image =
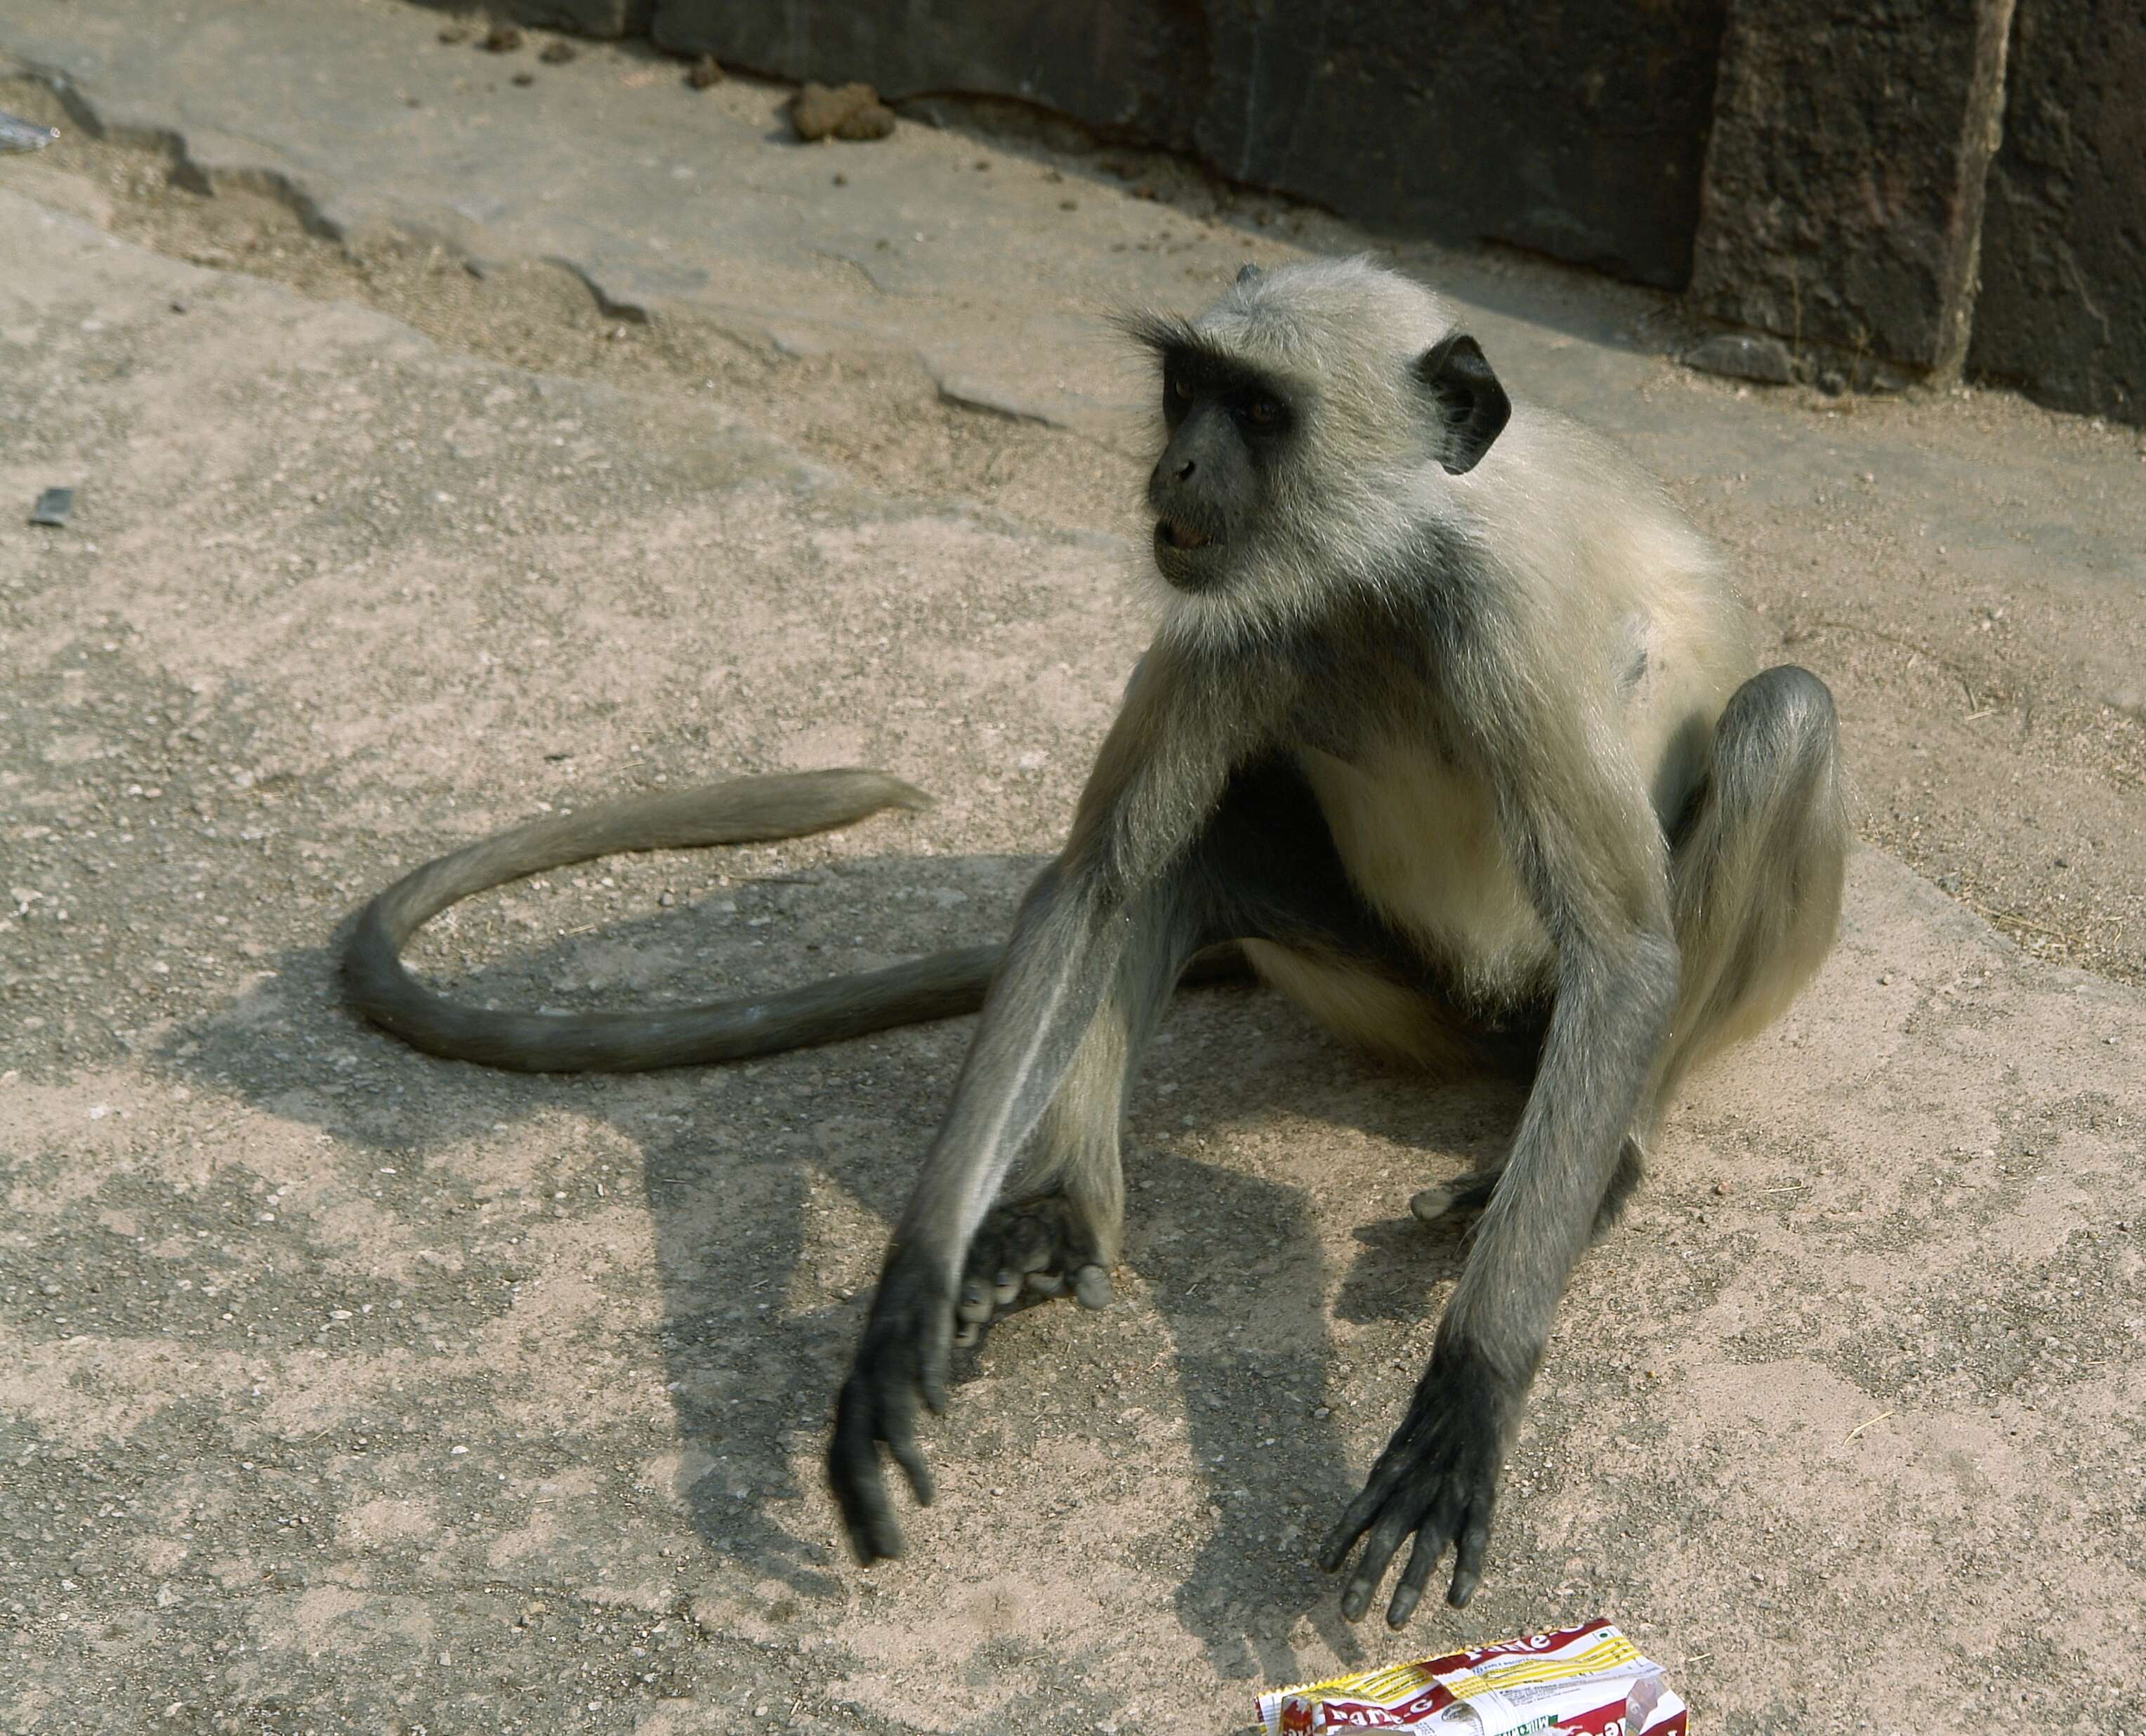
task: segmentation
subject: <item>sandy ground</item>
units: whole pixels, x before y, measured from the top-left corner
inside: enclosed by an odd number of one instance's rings
[[[404,866],[531,811],[744,769],[882,763],[936,791],[937,809],[801,846],[605,863],[521,886],[441,922],[417,956],[469,994],[590,1005],[856,967],[992,930],[1055,838],[1143,633],[1124,581],[1139,434],[1112,363],[1079,347],[1083,297],[967,262],[977,353],[947,351],[948,283],[865,292],[798,268],[876,174],[958,205],[960,174],[1056,238],[1064,274],[1195,298],[1246,252],[1355,243],[1330,222],[1170,177],[1167,167],[907,125],[884,147],[802,152],[770,125],[780,92],[736,82],[690,110],[663,62],[592,47],[516,102],[573,87],[579,125],[692,137],[702,176],[781,192],[791,221],[728,243],[797,293],[778,316],[709,294],[598,305],[589,283],[641,271],[609,230],[604,265],[451,235],[396,217],[435,184],[352,160],[338,188],[312,187],[303,117],[241,115],[253,91],[175,78],[173,139],[84,140],[0,163],[0,502],[79,486],[66,531],[0,521],[0,1105],[7,1207],[0,1240],[0,1727],[26,1730],[1223,1731],[1241,1725],[1255,1686],[1605,1612],[1626,1622],[1714,1729],[2143,1731],[2134,1623],[2146,1595],[2139,1339],[2146,1316],[2141,781],[2139,438],[1984,394],[1886,403],[1749,393],[1677,370],[1659,303],[1520,261],[1451,260],[1508,374],[1557,386],[1639,448],[1735,552],[1775,633],[1840,693],[1868,833],[1837,957],[1791,1019],[1693,1090],[1649,1188],[1579,1275],[1506,1483],[1490,1577],[1470,1611],[1421,1615],[1405,1639],[1345,1628],[1308,1551],[1399,1414],[1462,1249],[1406,1217],[1407,1195],[1497,1147],[1514,1105],[1488,1088],[1427,1089],[1350,1057],[1265,995],[1188,996],[1134,1100],[1132,1240],[1112,1310],[1035,1309],[995,1334],[931,1442],[944,1492],[902,1564],[859,1575],[840,1552],[816,1459],[881,1241],[961,1054],[957,1025],[735,1069],[623,1081],[513,1079],[417,1058],[340,1011],[328,948],[356,901]],[[437,15],[357,1],[319,10],[355,42],[335,99],[408,103],[487,100],[506,71],[436,40]],[[0,47],[35,63],[136,16],[0,5]],[[506,120],[455,159],[464,204],[514,197]],[[1031,402],[1007,362],[1024,333],[1056,385]],[[569,187],[546,221],[626,222]],[[333,237],[312,225],[357,186],[370,216]],[[0,107],[59,114],[42,88],[12,84]]]

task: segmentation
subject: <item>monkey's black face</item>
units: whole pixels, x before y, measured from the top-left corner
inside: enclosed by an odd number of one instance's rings
[[[1189,592],[1208,590],[1222,582],[1231,566],[1232,552],[1254,532],[1266,496],[1269,474],[1285,449],[1295,420],[1288,401],[1274,383],[1239,364],[1185,346],[1164,354],[1164,417],[1170,437],[1149,480],[1148,499],[1157,516],[1153,545],[1158,570],[1172,586]]]

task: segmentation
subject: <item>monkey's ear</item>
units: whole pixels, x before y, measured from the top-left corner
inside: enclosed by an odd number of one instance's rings
[[[1414,372],[1436,402],[1447,436],[1447,450],[1440,456],[1444,468],[1451,474],[1464,474],[1476,466],[1505,427],[1510,413],[1510,402],[1474,337],[1455,332],[1420,357]]]
[[[1245,285],[1256,282],[1265,275],[1262,269],[1255,263],[1248,262],[1241,266],[1235,278],[1235,285]]]

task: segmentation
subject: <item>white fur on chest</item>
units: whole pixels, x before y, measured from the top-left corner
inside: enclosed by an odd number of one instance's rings
[[[1352,882],[1368,904],[1449,968],[1464,996],[1495,1002],[1534,985],[1550,958],[1550,943],[1499,831],[1491,794],[1480,781],[1420,746],[1385,746],[1346,761],[1308,750],[1300,760]]]

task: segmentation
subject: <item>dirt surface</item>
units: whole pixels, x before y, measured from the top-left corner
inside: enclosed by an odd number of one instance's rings
[[[72,1730],[1219,1732],[1241,1725],[1253,1687],[1602,1612],[1624,1619],[1714,1729],[2144,1732],[2133,1614],[2146,1602],[2140,1334],[2146,1327],[2139,719],[2101,701],[2139,668],[2136,439],[1984,394],[1893,404],[1754,392],[1687,375],[1629,334],[1677,335],[1659,304],[1517,261],[1453,261],[1512,371],[1591,398],[1739,556],[1767,620],[1841,695],[1867,832],[2009,919],[2016,945],[1877,851],[1858,860],[1840,951],[1789,1020],[1694,1090],[1629,1220],[1582,1267],[1509,1474],[1485,1592],[1393,1637],[1343,1627],[1309,1550],[1399,1414],[1463,1249],[1407,1217],[1408,1195],[1496,1149],[1514,1105],[1489,1090],[1426,1090],[1348,1056],[1264,995],[1189,996],[1135,1095],[1131,1242],[1112,1310],[1034,1309],[994,1335],[930,1443],[943,1490],[905,1563],[861,1576],[841,1556],[816,1456],[884,1237],[960,1057],[958,1025],[750,1066],[626,1081],[513,1079],[417,1058],[339,1010],[329,947],[359,898],[422,857],[540,808],[745,769],[883,763],[935,791],[939,808],[801,846],[603,863],[516,888],[439,923],[416,957],[463,992],[553,1005],[669,997],[871,964],[996,929],[1063,819],[1143,634],[1128,593],[1131,438],[951,404],[945,357],[887,323],[813,341],[707,306],[606,313],[581,271],[379,227],[325,239],[227,167],[188,192],[190,154],[81,137],[0,165],[0,496],[23,509],[0,523],[0,1729]],[[820,163],[844,170],[1025,182],[1074,268],[1165,215],[1213,281],[1291,222],[1188,185],[1139,197],[1151,166],[905,127]],[[757,107],[726,175],[796,174],[775,89],[625,83],[646,63],[598,44],[551,78],[606,77],[611,100]],[[412,10],[407,52],[491,67]],[[21,522],[50,484],[79,491],[65,531]],[[191,125],[235,127],[207,82],[185,88]]]

